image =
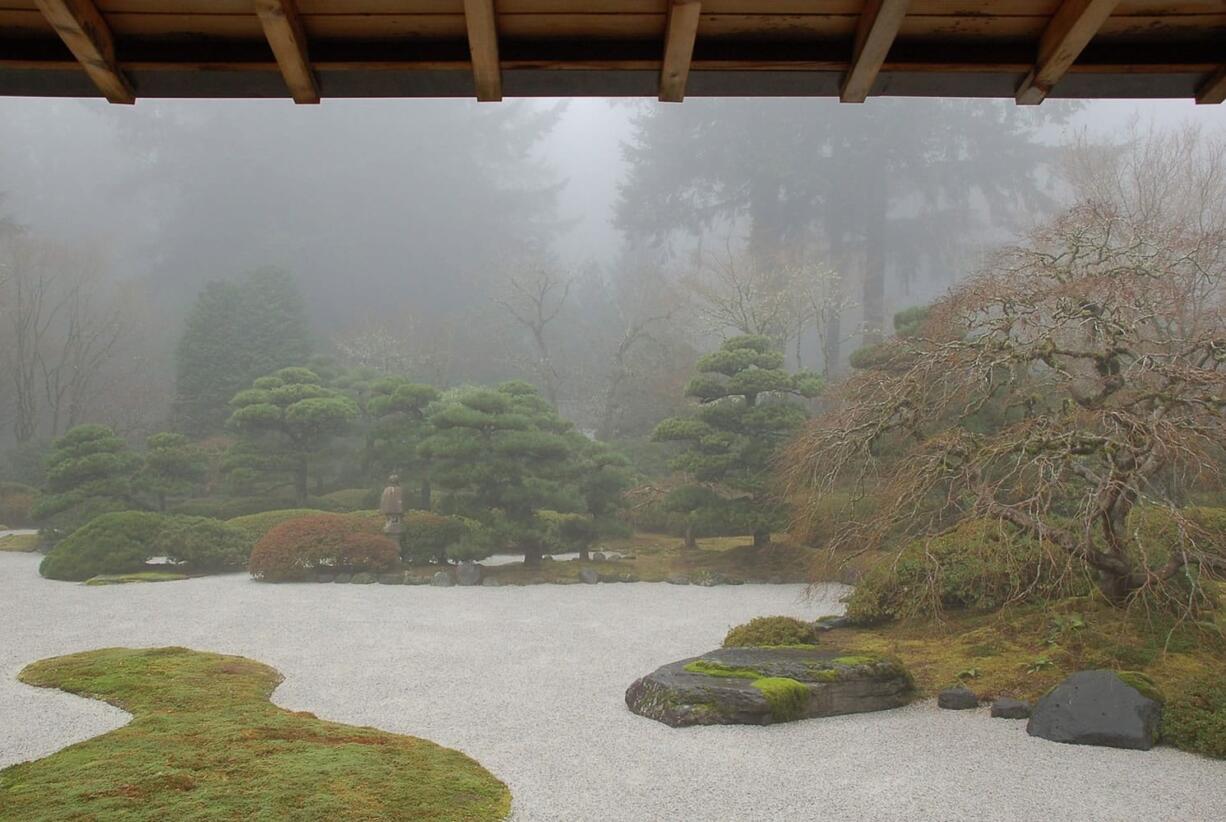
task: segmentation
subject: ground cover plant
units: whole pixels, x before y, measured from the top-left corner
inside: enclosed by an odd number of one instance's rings
[[[130,724],[39,760],[0,771],[0,806],[8,820],[125,818],[135,820],[195,819],[492,820],[504,818],[511,800],[507,787],[465,755],[420,739],[319,720],[310,714],[289,712],[270,704],[269,697],[282,677],[272,668],[244,658],[174,648],[97,650],[35,662],[19,674],[23,682],[103,700],[134,714]]]

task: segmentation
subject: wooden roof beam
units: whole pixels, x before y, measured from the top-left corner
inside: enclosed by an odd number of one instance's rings
[[[670,0],[666,25],[664,51],[659,82],[659,101],[664,102],[683,102],[692,60],[701,11],[701,0]]]
[[[1016,103],[1026,105],[1036,105],[1042,102],[1051,90],[1070,68],[1118,4],[1118,0],[1065,0],[1052,18],[1041,38],[1035,67],[1031,70],[1017,90]]]
[[[1226,67],[1222,67],[1208,78],[1197,90],[1196,100],[1197,104],[1218,104],[1226,102]]]
[[[502,77],[494,0],[464,0],[465,17],[477,100],[493,102],[502,100]]]
[[[853,48],[851,67],[846,76],[840,94],[840,101],[848,103],[859,103],[865,101],[875,82],[901,26],[909,5],[909,0],[868,0],[860,16]]]
[[[305,30],[293,0],[254,0],[255,10],[283,77],[294,101],[299,104],[318,104],[320,100],[319,87],[309,59]]]
[[[36,0],[38,7],[45,18],[52,26],[95,85],[110,103],[133,104],[136,97],[131,85],[120,69],[115,53],[113,36],[107,23],[91,0]]]

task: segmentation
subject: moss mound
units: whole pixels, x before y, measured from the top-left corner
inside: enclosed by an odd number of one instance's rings
[[[36,662],[20,673],[22,681],[103,700],[134,714],[131,724],[44,758],[0,771],[0,802],[5,820],[92,819],[160,820],[171,819],[492,820],[505,818],[511,801],[507,787],[467,756],[421,739],[323,721],[309,714],[287,712],[267,701],[281,677],[274,669],[248,659],[174,648],[98,650]]]
[[[729,631],[723,642],[723,647],[768,647],[791,646],[812,646],[818,642],[818,632],[812,624],[790,617],[782,616],[756,617],[748,623],[735,627]]]
[[[770,707],[772,716],[777,721],[788,721],[796,719],[802,715],[809,696],[809,689],[799,681],[786,677],[763,677],[751,682],[752,686],[762,693]]]

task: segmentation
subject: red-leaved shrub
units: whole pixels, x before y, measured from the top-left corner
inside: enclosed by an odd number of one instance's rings
[[[373,531],[371,522],[356,517],[333,514],[321,514],[289,520],[271,529],[253,548],[249,564],[249,571],[253,577],[266,581],[288,581],[306,578],[318,570],[349,573],[386,571],[394,566],[398,559],[398,546],[391,540]]]

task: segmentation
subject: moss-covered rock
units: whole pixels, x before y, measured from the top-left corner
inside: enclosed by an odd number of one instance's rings
[[[778,647],[774,648],[723,648],[696,658],[668,664],[633,683],[626,693],[627,706],[634,712],[675,727],[699,724],[768,724],[805,718],[888,709],[906,704],[914,690],[910,676],[897,660],[865,655],[853,656],[803,647]]]

